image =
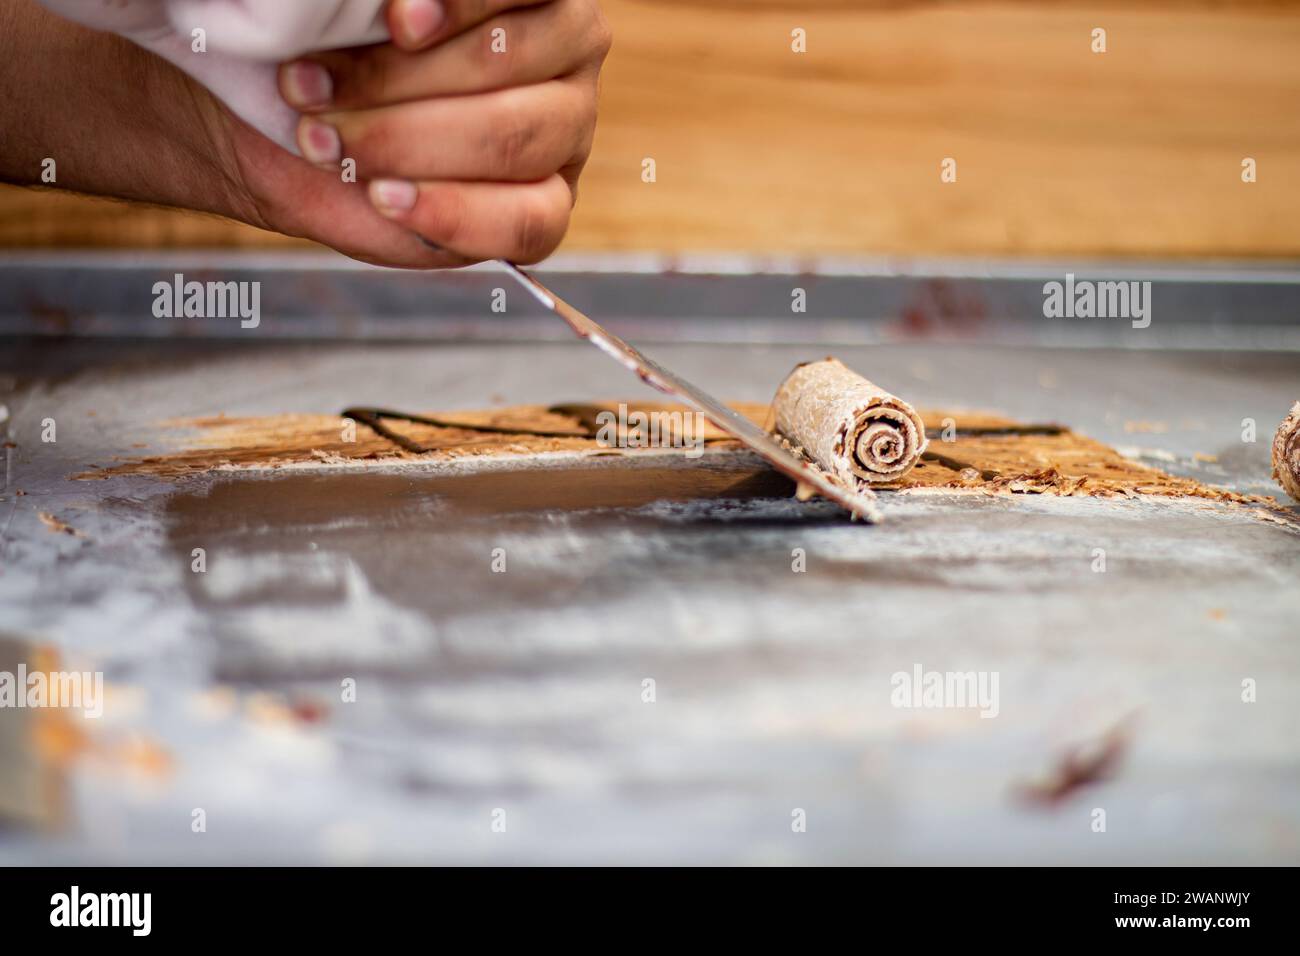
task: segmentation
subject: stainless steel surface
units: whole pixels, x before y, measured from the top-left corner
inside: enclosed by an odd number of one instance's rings
[[[448,470],[421,465],[210,475],[177,483],[141,477],[69,481],[90,465],[166,450],[193,437],[160,426],[167,418],[339,410],[355,403],[430,410],[636,395],[626,371],[564,333],[559,342],[287,342],[279,318],[217,340],[14,337],[0,343],[0,402],[10,413],[0,517],[0,630],[59,648],[69,663],[103,670],[113,689],[89,750],[66,769],[73,818],[63,831],[0,830],[0,862],[223,861],[1300,863],[1300,644],[1300,535],[1249,510],[1199,502],[888,496],[889,521],[865,527],[825,503],[761,496],[574,509],[504,502],[469,508],[438,489]],[[1298,396],[1300,352],[1129,347],[1150,338],[1118,330],[1108,348],[999,347],[982,338],[836,347],[839,356],[921,407],[981,407],[1025,419],[1062,421],[1156,465],[1243,492],[1278,494],[1268,475],[1268,433]],[[635,318],[660,306],[646,296],[611,310],[682,337],[654,348],[664,363],[728,399],[765,401],[794,362],[819,355],[820,345],[700,344],[707,323]],[[1050,807],[1025,803],[1020,786],[1050,770],[1070,743],[1090,740],[1134,714],[1132,739],[1115,774]],[[893,707],[891,675],[923,668],[1000,674],[1000,714]],[[165,771],[142,771],[119,753],[128,741],[148,741],[168,757]],[[565,291],[604,316],[600,278],[569,277]],[[84,536],[53,533],[38,513],[53,513]],[[467,277],[406,277],[424,292]],[[622,478],[648,462],[601,463]],[[192,572],[192,548],[205,547],[208,571]],[[341,681],[357,680],[357,701],[342,702]],[[677,467],[735,467],[710,456]],[[45,420],[58,422],[57,442],[41,441]],[[207,832],[191,830],[194,809],[207,812]],[[6,303],[28,284],[0,281]],[[1242,681],[1256,681],[1257,701],[1242,702]],[[492,572],[494,548],[508,556],[506,573]],[[1106,810],[1107,832],[1093,832],[1094,810]],[[807,832],[792,832],[794,811],[806,812]],[[507,831],[493,832],[494,810],[506,811]],[[146,326],[147,304],[127,316]]]

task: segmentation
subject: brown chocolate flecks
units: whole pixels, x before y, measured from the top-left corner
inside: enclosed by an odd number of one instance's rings
[[[1132,717],[1117,724],[1096,740],[1067,748],[1044,778],[1018,786],[1018,793],[1025,800],[1031,803],[1050,806],[1058,804],[1083,787],[1106,780],[1114,775],[1130,743]]]
[[[85,537],[81,533],[49,512],[38,512],[38,517],[45,526],[52,532],[65,534],[76,537]]]
[[[921,455],[923,461],[932,461],[960,474],[966,482],[973,479],[969,476],[986,481],[992,481],[1000,476],[996,471],[989,469],[979,469],[969,463],[944,455],[935,452],[927,451]]]

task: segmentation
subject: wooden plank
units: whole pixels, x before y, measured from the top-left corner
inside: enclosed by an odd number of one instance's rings
[[[601,126],[566,250],[744,251],[801,254],[920,253],[1032,255],[1295,256],[1300,250],[1300,7],[1282,2],[1235,5],[1019,3],[884,4],[851,0],[806,5],[792,0],[733,3],[722,0],[603,0],[617,39],[603,79]],[[186,246],[288,244],[287,240],[217,219],[29,191],[0,191],[0,246]],[[947,156],[957,160],[957,182],[940,182],[940,162]],[[808,53],[790,51],[790,30],[807,29]],[[1091,30],[1107,29],[1107,53],[1091,53]],[[1258,182],[1241,182],[1242,158],[1257,160]],[[656,160],[657,182],[642,182],[642,160]]]

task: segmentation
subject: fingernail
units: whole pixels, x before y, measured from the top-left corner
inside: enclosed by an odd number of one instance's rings
[[[409,212],[414,206],[418,197],[417,185],[409,181],[394,179],[377,179],[369,183],[369,194],[372,202],[380,213],[389,217],[397,217]]]
[[[397,27],[407,45],[418,45],[430,39],[442,25],[446,19],[444,7],[440,0],[399,0],[396,19]]]
[[[302,109],[323,107],[329,105],[332,94],[332,80],[327,70],[317,63],[306,61],[297,61],[284,66],[282,80],[282,92],[286,101],[295,108]]]
[[[338,163],[341,158],[341,142],[337,130],[326,122],[310,117],[304,117],[299,124],[297,137],[299,146],[305,158],[314,164],[329,165]]]

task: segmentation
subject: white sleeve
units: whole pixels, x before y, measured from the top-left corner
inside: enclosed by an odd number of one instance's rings
[[[280,98],[276,82],[276,64],[308,52],[378,42],[388,37],[382,13],[387,0],[39,0],[50,11],[91,28],[115,32],[162,57],[193,76],[250,125],[291,152],[298,153],[294,135],[298,115]]]
[[[208,49],[247,59],[280,62],[314,51],[379,42],[389,37],[382,13],[386,0],[166,0],[166,8],[173,30],[183,36],[189,36],[196,27],[206,30]]]

